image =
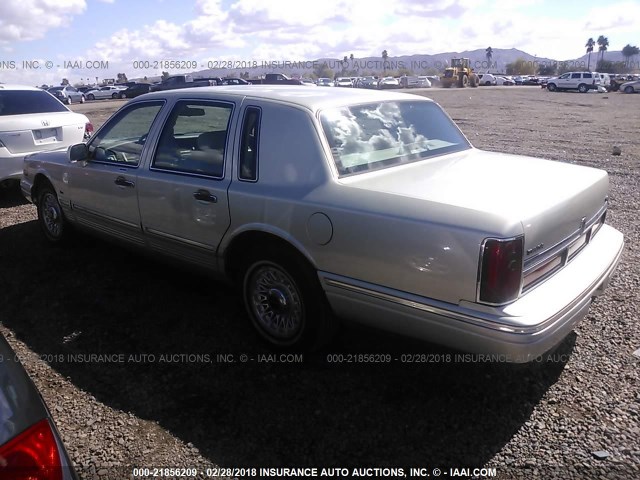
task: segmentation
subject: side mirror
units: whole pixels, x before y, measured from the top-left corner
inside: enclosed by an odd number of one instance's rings
[[[85,160],[89,158],[89,152],[87,144],[83,143],[79,143],[81,144],[76,144],[69,147],[68,152],[69,162],[75,162]]]

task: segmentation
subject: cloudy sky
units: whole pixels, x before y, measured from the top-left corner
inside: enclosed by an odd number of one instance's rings
[[[577,58],[585,53],[584,45],[588,37],[608,36],[610,43],[609,50],[620,50],[627,44],[640,45],[640,1],[584,1],[580,2],[537,0],[0,0],[0,82],[58,83],[63,76],[74,83],[87,78],[111,78],[118,72],[126,72],[130,78],[146,75],[158,75],[169,68],[153,68],[161,60],[198,62],[198,67],[224,61],[245,62],[313,60],[319,58],[340,58],[353,53],[356,58],[379,55],[384,48],[391,56],[471,50],[479,48],[517,48],[533,55],[561,60]],[[86,69],[86,61],[93,61],[94,68]]]

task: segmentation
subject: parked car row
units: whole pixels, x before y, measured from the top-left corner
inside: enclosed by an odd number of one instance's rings
[[[327,78],[320,78],[314,83],[318,86],[333,87],[361,88],[374,89],[407,88],[430,88],[432,84],[428,76],[410,76],[404,75],[399,77],[386,76],[382,77],[373,76],[355,77],[338,77],[334,80]]]

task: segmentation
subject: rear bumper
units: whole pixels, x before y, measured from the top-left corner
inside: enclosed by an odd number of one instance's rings
[[[454,305],[373,285],[323,272],[319,275],[331,306],[337,314],[379,328],[444,345],[467,352],[488,355],[497,361],[520,363],[532,361],[560,343],[586,315],[593,297],[603,292],[618,264],[623,250],[623,234],[605,224],[592,240],[573,261],[553,276],[510,305],[497,308],[466,302]]]
[[[23,162],[28,153],[12,154],[5,147],[0,147],[0,181],[9,180],[18,180],[21,178],[23,170]]]

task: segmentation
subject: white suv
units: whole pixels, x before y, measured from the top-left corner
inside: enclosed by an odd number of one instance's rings
[[[582,93],[586,93],[590,90],[597,90],[600,83],[600,77],[598,73],[588,72],[568,72],[556,77],[549,79],[547,83],[547,89],[550,91],[577,90]]]

